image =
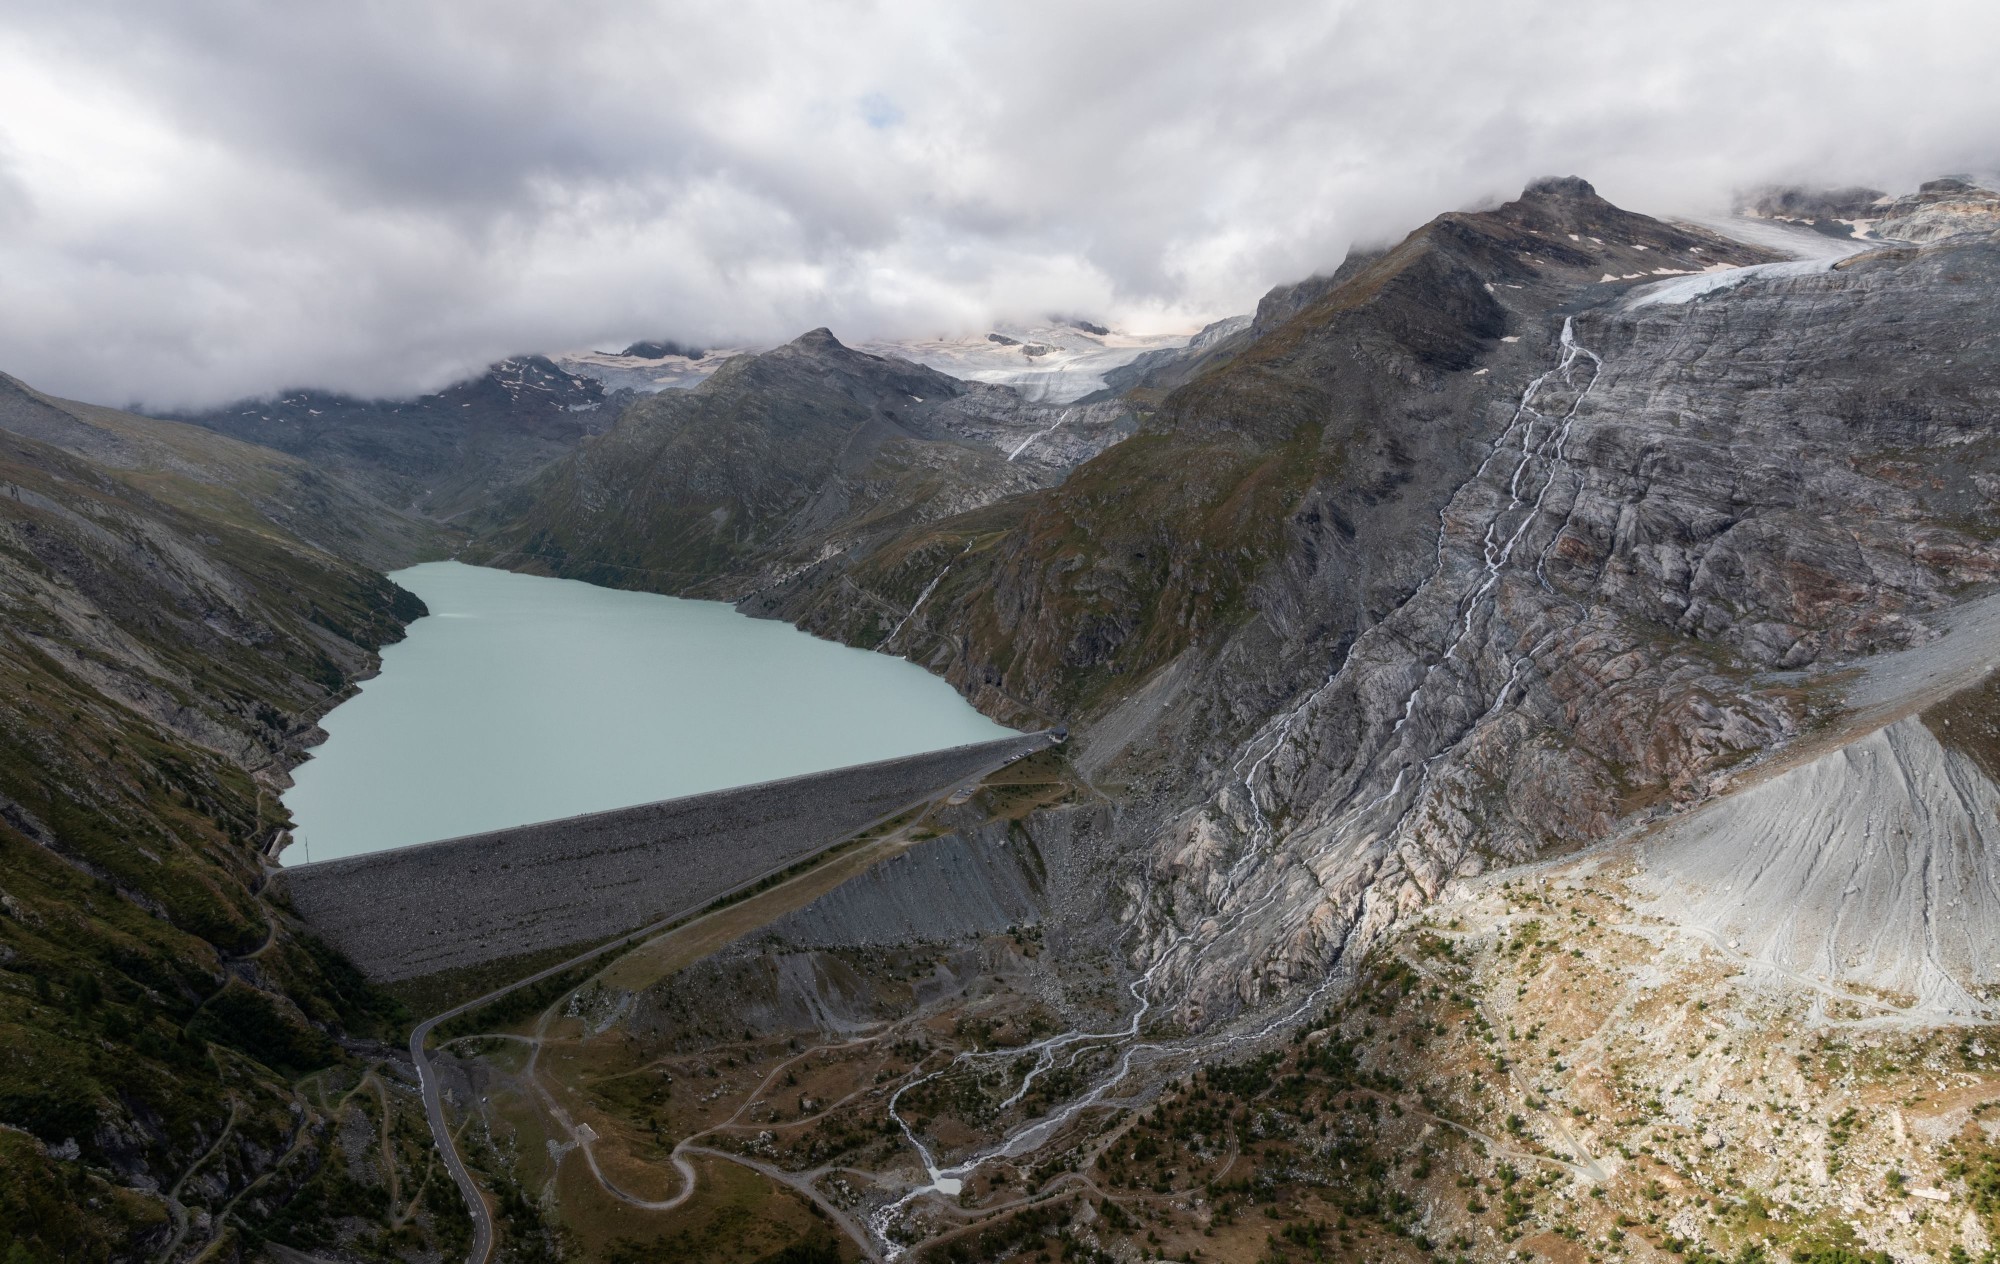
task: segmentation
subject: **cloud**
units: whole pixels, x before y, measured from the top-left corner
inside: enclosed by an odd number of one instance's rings
[[[432,388],[504,354],[668,336],[710,345],[775,341],[822,323],[849,337],[940,333],[1062,309],[1159,329],[1246,309],[1266,287],[1336,263],[1351,243],[1388,240],[1439,211],[1511,194],[1532,176],[1575,171],[1623,204],[1660,212],[1709,208],[1743,185],[1790,178],[1898,187],[2000,160],[2000,109],[1986,64],[2000,31],[1992,5],[1694,1],[1676,6],[1308,2],[946,6],[915,0],[438,3],[434,0],[275,7],[197,0],[171,5],[16,0],[0,31],[0,368],[58,392],[104,401],[194,406],[305,383],[378,394]]]

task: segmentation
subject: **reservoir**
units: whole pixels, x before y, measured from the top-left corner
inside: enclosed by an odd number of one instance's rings
[[[736,786],[1002,737],[1011,733],[971,709],[948,684],[907,661],[822,641],[781,622],[750,619],[726,604],[623,591],[448,562],[433,562],[396,572],[390,577],[423,599],[431,613],[411,625],[407,639],[382,651],[382,672],[321,720],[328,737],[293,774],[295,785],[282,796],[296,823],[285,862],[317,861]]]

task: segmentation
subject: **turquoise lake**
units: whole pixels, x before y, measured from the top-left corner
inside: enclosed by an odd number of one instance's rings
[[[781,622],[749,619],[725,604],[622,591],[438,561],[395,572],[391,578],[423,599],[431,612],[382,654],[382,672],[321,721],[329,736],[293,774],[296,785],[282,796],[296,823],[286,863],[317,861],[719,789],[1006,736],[1011,732],[977,713],[946,683],[907,661],[822,641]]]

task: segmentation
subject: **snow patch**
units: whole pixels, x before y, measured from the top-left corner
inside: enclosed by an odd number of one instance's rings
[[[1003,326],[996,331],[1009,341],[994,343],[986,332],[955,338],[878,340],[857,344],[857,350],[909,360],[961,379],[1013,387],[1031,402],[1065,404],[1106,388],[1105,373],[1132,362],[1147,351],[1184,347],[1193,334],[1135,335],[1112,331],[1099,335],[1063,323],[1027,327]]]

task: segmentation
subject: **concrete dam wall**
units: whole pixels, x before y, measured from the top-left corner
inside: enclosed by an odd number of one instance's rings
[[[378,981],[405,979],[567,945],[581,945],[687,913],[889,818],[1053,744],[1053,734],[1037,733],[717,792],[285,869],[275,877],[301,917]]]

